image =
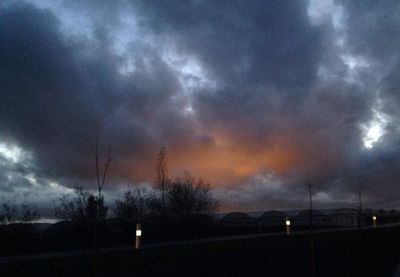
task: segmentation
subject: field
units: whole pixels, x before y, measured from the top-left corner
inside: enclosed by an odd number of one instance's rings
[[[98,276],[251,276],[311,276],[310,238],[308,234],[286,236],[284,235],[226,241],[152,247],[142,249],[138,251],[132,250],[124,250],[96,255],[87,253],[67,258],[54,258],[37,261],[14,262],[0,265],[0,276]],[[400,227],[391,227],[372,230],[366,230],[361,234],[357,231],[340,231],[325,233],[314,234],[316,276],[392,276],[397,265],[400,261]]]

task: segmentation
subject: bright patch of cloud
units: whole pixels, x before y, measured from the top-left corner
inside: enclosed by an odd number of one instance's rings
[[[186,106],[185,105],[184,112],[186,114],[193,114],[194,112],[194,110],[191,104],[190,104]]]
[[[22,161],[24,159],[25,155],[25,154],[21,148],[15,145],[13,145],[2,143],[0,141],[0,155],[8,161],[14,163],[18,163]]]
[[[350,70],[356,70],[361,67],[369,67],[369,64],[367,60],[361,57],[359,57],[348,55],[342,55],[341,58],[345,65],[346,64]]]
[[[56,194],[65,194],[72,193],[73,191],[73,189],[60,185],[59,183],[54,181],[50,181],[49,184],[50,188],[51,186],[51,191],[52,191]]]
[[[47,9],[51,11],[56,14],[61,23],[61,28],[62,32],[72,36],[83,36],[87,38],[92,39],[93,35],[92,25],[90,21],[90,18],[87,13],[86,15],[84,10],[77,12],[72,9],[68,8],[62,1],[58,0],[46,1],[48,0],[28,0],[37,7],[43,9]]]
[[[183,94],[189,94],[201,87],[216,88],[216,82],[209,78],[206,73],[200,62],[193,57],[187,56],[182,56],[178,54],[174,51],[168,51],[164,53],[163,58],[167,64],[179,73],[179,79],[181,83],[183,90]]]
[[[344,13],[343,9],[340,5],[336,4],[334,0],[310,0],[307,10],[311,23],[315,25],[319,25],[331,21],[332,26],[337,30],[344,28]]]
[[[385,132],[385,128],[388,123],[388,120],[384,113],[381,112],[378,108],[374,108],[372,112],[373,112],[373,119],[369,122],[368,123],[361,126],[364,136],[363,134],[363,139],[364,147],[368,149],[372,149],[381,139]]]
[[[366,130],[366,134],[364,138],[364,146],[367,148],[372,148],[375,142],[376,143],[378,141],[383,134],[383,130],[382,125],[378,122],[372,122],[370,127]]]
[[[360,56],[349,55],[343,54],[344,55],[340,55],[340,57],[343,63],[347,66],[348,70],[347,78],[346,78],[349,83],[353,83],[357,84],[359,83],[358,78],[360,71],[369,67],[370,67],[370,63],[364,58]]]

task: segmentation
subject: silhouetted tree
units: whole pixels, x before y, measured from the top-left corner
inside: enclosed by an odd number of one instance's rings
[[[102,196],[100,199],[94,196],[95,195],[90,195],[87,200],[87,203],[85,209],[85,213],[88,220],[92,223],[101,222],[105,220],[107,215],[108,209],[109,208],[104,205],[104,199]]]
[[[201,178],[196,181],[188,172],[186,172],[184,178],[179,178],[169,186],[167,193],[168,212],[171,217],[175,219],[181,219],[191,217],[197,215],[209,215],[214,212],[217,206],[217,202],[212,196],[209,184],[204,182]]]
[[[74,187],[74,191],[75,197],[71,199],[70,195],[63,195],[59,200],[59,202],[55,209],[55,216],[60,219],[72,222],[79,225],[83,224],[85,220],[85,209],[87,202],[87,200],[90,195],[88,191],[83,190],[83,187],[77,184]]]
[[[1,207],[0,214],[0,222],[2,223],[19,222],[29,222],[40,219],[40,215],[38,211],[34,210],[33,210],[26,204],[21,204],[20,208],[14,205],[3,204]]]
[[[165,202],[162,201],[162,194],[158,192],[152,194],[149,199],[149,207],[151,210],[153,215],[163,216],[169,219],[175,220],[179,220],[199,215],[204,215],[208,216],[216,210],[217,204],[216,200],[213,198],[209,184],[202,179],[195,180],[189,173],[185,173],[184,178],[177,178],[174,182],[170,182],[165,191]]]
[[[18,210],[16,206],[14,205],[11,206],[7,204],[3,204],[2,206],[1,215],[2,221],[8,222],[12,222],[17,220],[18,218]]]
[[[156,188],[159,189],[152,192],[148,197],[147,201],[149,210],[152,216],[161,218],[164,222],[172,220],[174,221],[192,218],[209,217],[216,210],[217,204],[216,200],[213,198],[209,184],[202,179],[195,180],[188,172],[185,172],[185,176],[183,178],[179,178],[172,182],[167,176],[166,149],[162,147],[157,162],[157,179]]]
[[[55,216],[60,219],[72,222],[77,226],[82,227],[87,227],[92,226],[96,222],[98,205],[99,207],[99,220],[105,220],[108,208],[103,204],[103,197],[99,202],[97,199],[91,192],[84,190],[82,186],[78,185],[75,185],[74,190],[75,197],[71,198],[70,195],[63,195],[59,200],[59,202],[55,209]]]
[[[116,200],[115,203],[116,204],[115,213],[118,218],[124,219],[128,221],[142,221],[147,214],[148,213],[147,208],[148,204],[149,192],[142,188],[137,188],[133,191],[129,190],[125,192],[122,200]]]
[[[161,219],[166,220],[168,217],[168,213],[167,208],[164,201],[162,199],[162,195],[161,191],[157,190],[155,190],[149,195],[147,200],[149,211],[150,217],[155,218],[160,218],[161,216]]]
[[[165,192],[168,186],[169,182],[167,175],[167,167],[166,152],[166,148],[162,147],[159,153],[159,155],[157,161],[157,168],[156,166],[157,172],[157,186],[161,193],[161,202],[162,210],[165,210]]]
[[[102,174],[100,168],[101,166],[102,152],[99,148],[98,138],[96,135],[95,163],[96,175],[97,184],[98,192],[97,200],[92,196],[90,200],[89,204],[96,204],[96,209],[94,225],[93,232],[93,242],[95,250],[96,256],[95,254],[94,267],[94,275],[97,276],[97,270],[98,248],[98,234],[99,224],[102,219],[102,206],[104,202],[104,199],[102,195],[102,190],[105,184],[107,174],[109,166],[111,162],[111,145],[109,145],[106,159],[104,163],[104,168]],[[102,176],[100,181],[100,175]]]
[[[29,222],[34,221],[40,219],[40,215],[38,211],[34,210],[32,210],[29,206],[25,204],[21,204],[21,208],[18,219],[21,221],[25,222]]]
[[[99,144],[97,136],[96,139],[95,160],[96,176],[98,192],[97,201],[95,198],[94,200],[97,204],[97,209],[96,216],[97,222],[100,222],[101,218],[101,206],[99,205],[103,204],[103,201],[102,190],[105,184],[106,178],[111,160],[111,145],[109,145],[106,159],[104,163],[104,168],[102,174],[100,171],[101,164],[102,152],[99,148]]]

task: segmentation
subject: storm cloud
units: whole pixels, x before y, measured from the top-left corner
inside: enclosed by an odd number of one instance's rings
[[[209,181],[224,210],[258,210],[272,208],[300,208],[305,205],[307,196],[305,183],[312,182],[318,207],[355,206],[357,192],[362,191],[368,206],[375,207],[398,207],[400,172],[397,167],[400,161],[399,83],[400,50],[400,4],[396,1],[377,2],[373,1],[135,1],[124,0],[101,3],[90,1],[33,1],[5,1],[0,8],[0,200],[38,203],[45,206],[78,182],[92,188],[94,183],[94,152],[96,135],[104,147],[111,143],[113,159],[106,194],[113,195],[128,184],[152,184],[155,179],[155,164],[160,147],[166,146],[170,178],[178,177],[186,170]]]

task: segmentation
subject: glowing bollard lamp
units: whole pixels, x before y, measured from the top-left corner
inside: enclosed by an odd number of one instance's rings
[[[288,218],[285,220],[286,230],[286,234],[289,235],[290,235],[290,229],[291,223],[289,219]]]
[[[137,224],[136,227],[136,234],[135,245],[135,249],[140,249],[141,242],[142,230],[141,224]]]
[[[372,216],[373,224],[373,225],[374,230],[377,226],[377,218],[374,214],[374,216]]]

